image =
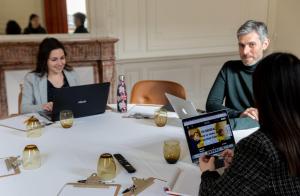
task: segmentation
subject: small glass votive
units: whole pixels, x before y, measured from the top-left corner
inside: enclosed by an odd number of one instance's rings
[[[65,128],[71,128],[73,124],[74,119],[73,114],[74,113],[70,110],[63,110],[61,111],[60,112],[60,122],[62,127]]]
[[[28,170],[35,169],[39,168],[41,165],[41,158],[39,150],[36,145],[32,144],[26,146],[23,151],[23,158],[22,156],[23,164],[23,168]]]
[[[162,127],[166,125],[168,117],[167,114],[167,110],[163,108],[159,108],[161,109],[156,110],[154,114],[154,119],[155,123],[158,127]]]
[[[106,181],[112,180],[112,179],[116,177],[116,165],[114,159],[112,155],[108,153],[103,153],[99,158],[97,168],[97,174],[100,178],[101,180]]]
[[[26,133],[27,137],[32,138],[40,137],[42,134],[42,126],[40,122],[36,117],[32,116],[25,121],[26,125],[26,130],[27,128]]]
[[[167,140],[163,142],[165,143],[164,144],[163,151],[165,160],[170,164],[174,164],[179,160],[181,148],[180,147],[180,142],[177,140]]]

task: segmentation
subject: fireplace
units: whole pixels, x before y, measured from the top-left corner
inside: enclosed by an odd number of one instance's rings
[[[111,84],[110,93],[108,103],[115,103],[116,76],[115,55],[115,50],[114,46],[118,39],[114,38],[102,38],[100,39],[87,39],[62,41],[67,51],[67,63],[75,67],[93,66],[94,82],[110,82]],[[14,70],[32,70],[35,66],[37,52],[40,41],[26,41],[18,42],[12,41],[14,42],[0,42],[0,118],[4,118],[8,116],[8,109],[5,78],[5,71]]]

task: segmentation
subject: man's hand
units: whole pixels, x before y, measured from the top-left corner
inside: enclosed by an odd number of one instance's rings
[[[250,107],[252,108],[247,108],[245,111],[240,114],[240,117],[249,117],[253,119],[258,121],[259,120],[258,111],[256,108],[254,108]]]

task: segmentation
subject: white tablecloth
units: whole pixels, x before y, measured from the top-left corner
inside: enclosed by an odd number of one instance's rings
[[[0,157],[22,155],[23,148],[29,144],[36,144],[42,154],[42,165],[39,169],[33,170],[23,170],[21,166],[21,174],[4,178],[0,178],[0,196],[54,196],[65,183],[84,179],[96,171],[97,163],[100,154],[107,152],[110,153],[120,153],[128,159],[137,170],[135,174],[128,174],[123,168],[118,165],[117,176],[114,180],[122,185],[121,191],[132,184],[131,177],[135,176],[145,178],[153,176],[154,177],[163,178],[175,169],[179,167],[182,171],[179,177],[174,188],[178,191],[191,195],[197,195],[199,189],[200,179],[200,172],[199,168],[191,163],[189,152],[180,120],[176,118],[169,118],[167,126],[161,128],[155,126],[153,120],[149,119],[134,119],[122,118],[122,114],[108,111],[104,114],[75,119],[73,127],[69,129],[63,129],[58,122],[45,128],[42,136],[38,138],[27,138],[24,132],[18,131],[3,127],[0,127]],[[180,140],[181,144],[181,154],[180,161],[174,165],[167,164],[164,159],[162,149],[164,140],[172,138]],[[253,132],[254,130],[244,130],[234,133],[238,140]]]

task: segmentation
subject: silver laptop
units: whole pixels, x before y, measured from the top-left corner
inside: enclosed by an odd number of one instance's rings
[[[181,98],[175,96],[168,93],[165,93],[166,96],[173,108],[178,115],[180,119],[184,119],[196,116],[200,115],[199,114],[196,109],[192,102],[188,100],[185,100]]]

